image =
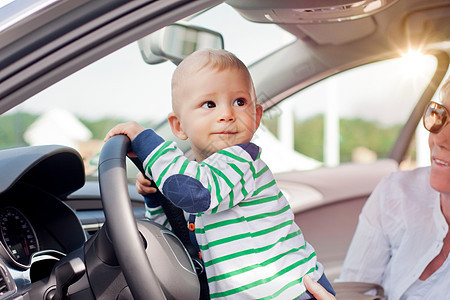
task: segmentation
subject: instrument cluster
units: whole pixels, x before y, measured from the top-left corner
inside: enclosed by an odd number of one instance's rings
[[[33,254],[39,251],[39,242],[34,229],[32,225],[25,215],[18,209],[12,206],[7,206],[0,210],[0,228],[1,240],[11,258],[21,266],[27,266],[31,264],[31,259]]]

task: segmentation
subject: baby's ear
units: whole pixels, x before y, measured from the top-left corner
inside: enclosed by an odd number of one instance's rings
[[[181,123],[179,119],[175,113],[171,112],[168,116],[168,120],[172,130],[173,134],[177,137],[182,140],[186,140],[188,138],[187,136],[181,127]]]
[[[256,106],[256,110],[255,113],[256,111],[255,120],[256,128],[258,128],[260,124],[262,118],[263,112],[263,107],[259,104],[257,102]]]

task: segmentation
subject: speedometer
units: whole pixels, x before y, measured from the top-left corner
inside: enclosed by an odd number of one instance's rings
[[[14,260],[23,265],[29,265],[31,261],[31,255],[39,250],[39,244],[34,229],[26,217],[17,209],[13,207],[6,207],[1,210],[0,215],[1,234],[2,240]]]

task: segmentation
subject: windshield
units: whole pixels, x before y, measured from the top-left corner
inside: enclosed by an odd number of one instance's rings
[[[280,104],[266,110],[262,124],[252,140],[263,148],[262,157],[274,173],[312,169],[324,166],[332,167],[349,162],[368,162],[387,157],[410,113],[430,81],[436,69],[436,60],[432,55],[425,59],[414,57],[412,62],[400,58],[363,65],[332,75],[304,89],[293,91]],[[31,145],[54,144],[66,145],[79,151],[84,161],[87,176],[96,176],[98,156],[103,144],[104,135],[117,123],[134,120],[146,127],[155,128],[164,138],[172,140],[170,127],[166,121],[171,108],[171,76],[176,66],[168,61],[155,65],[146,64],[142,58],[136,41],[64,79],[31,98],[0,117],[0,149]],[[272,85],[289,88],[282,79],[272,77],[271,61],[259,61],[264,57],[288,45],[295,46],[299,44],[294,36],[276,25],[248,22],[227,4],[221,4],[185,21],[195,25],[219,32],[223,35],[226,50],[233,52],[249,67],[256,62],[268,62],[268,67],[256,75],[268,75]],[[430,163],[425,140],[417,136],[417,144],[411,147],[409,167]],[[128,175],[133,182],[137,171],[130,163]],[[188,154],[189,144],[178,143],[179,148]],[[290,65],[289,57],[284,57],[278,64]],[[256,85],[256,89],[259,93],[264,87]],[[390,111],[379,111],[389,105]],[[386,124],[387,117],[392,117]]]
[[[87,175],[96,175],[96,167],[98,154],[103,144],[103,139],[107,131],[114,125],[120,122],[135,120],[146,126],[153,126],[166,119],[167,115],[171,110],[170,99],[170,84],[175,65],[169,61],[154,66],[146,64],[141,57],[137,43],[132,43],[46,89],[0,117],[1,135],[0,149],[21,146],[47,144],[61,144],[75,148],[80,152],[85,162]],[[189,23],[220,32],[224,37],[226,49],[234,53],[248,65],[279,48],[294,41],[295,37],[275,25],[250,23],[244,19],[226,4],[221,4],[189,20]],[[252,39],[241,38],[251,33]]]

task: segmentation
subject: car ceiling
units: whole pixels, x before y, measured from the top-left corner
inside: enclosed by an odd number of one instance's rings
[[[319,1],[309,0],[300,1],[296,0],[228,0],[227,3],[236,9],[239,13],[250,21],[276,24],[295,35],[300,39],[309,40],[320,45],[332,44],[336,45],[343,44],[376,35],[388,36],[393,40],[403,40],[408,36],[426,36],[427,42],[432,41],[448,40],[450,33],[448,29],[450,25],[450,3],[446,0],[326,0]],[[372,3],[377,3],[380,7],[365,13],[353,7],[368,6]],[[352,17],[348,16],[350,11]]]

